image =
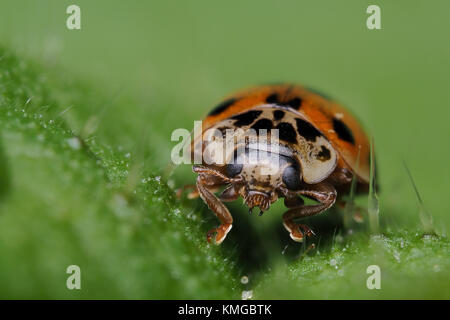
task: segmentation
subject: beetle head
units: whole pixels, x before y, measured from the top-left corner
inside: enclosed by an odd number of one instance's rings
[[[263,192],[254,190],[249,190],[251,191],[245,191],[244,202],[245,205],[249,208],[250,212],[255,207],[259,207],[261,213],[268,210],[272,202],[271,199],[270,193]]]

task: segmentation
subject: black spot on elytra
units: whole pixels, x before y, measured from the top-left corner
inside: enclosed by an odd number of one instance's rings
[[[276,110],[273,112],[274,120],[280,120],[284,117],[285,113],[284,111],[280,110]]]
[[[279,139],[288,142],[293,143],[297,143],[296,133],[295,130],[291,124],[286,122],[282,122],[277,125],[275,129],[279,129]]]
[[[323,135],[313,126],[308,122],[304,120],[299,118],[295,118],[297,126],[297,130],[299,134],[309,141],[315,141],[317,137],[319,137]]]
[[[215,107],[208,115],[210,116],[219,114],[224,111],[238,100],[234,98],[231,98],[224,101]]]
[[[281,99],[279,97],[277,93],[271,95],[266,98],[266,103],[272,104],[276,104],[280,106],[289,107],[298,110],[300,107],[302,102],[301,98],[297,97],[289,100]]]
[[[257,132],[260,128],[261,129],[271,130],[273,127],[272,121],[268,119],[264,118],[259,120],[258,120],[251,128],[256,130]]]
[[[270,95],[266,98],[266,102],[270,104],[277,104],[279,103],[278,94],[272,94]]]
[[[352,144],[356,144],[352,133],[345,123],[338,119],[334,118],[333,121],[333,127],[339,138],[340,139],[348,142]]]
[[[331,158],[331,154],[329,149],[323,146],[321,146],[321,151],[317,154],[317,158],[321,161],[326,161],[330,159]]]
[[[237,120],[234,124],[234,125],[239,126],[243,126],[251,124],[262,112],[263,111],[256,110],[252,110],[232,117],[232,119]]]
[[[284,104],[297,110],[300,108],[302,101],[300,98],[296,97],[286,102],[283,102]]]

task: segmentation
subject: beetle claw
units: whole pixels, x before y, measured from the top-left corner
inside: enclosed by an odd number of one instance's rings
[[[210,230],[207,233],[207,242],[210,243],[211,243],[212,238],[216,236],[217,232],[217,228],[214,228]]]
[[[207,232],[207,239],[208,243],[211,243],[211,240],[215,240],[212,242],[217,245],[221,244],[226,237],[229,231],[231,230],[232,226],[231,224],[222,224],[218,227],[212,229]]]
[[[311,237],[316,235],[312,229],[305,225],[302,224],[298,225],[301,231],[302,229],[306,235],[306,236]]]

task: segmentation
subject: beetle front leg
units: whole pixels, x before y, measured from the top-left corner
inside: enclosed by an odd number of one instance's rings
[[[308,237],[314,234],[308,226],[296,223],[293,219],[308,217],[322,212],[330,208],[335,203],[337,194],[335,188],[331,185],[327,183],[319,183],[306,190],[300,190],[292,193],[290,198],[285,199],[285,205],[291,208],[283,216],[283,224],[286,230],[290,232],[290,236],[294,241],[299,242],[303,241],[304,235],[302,229]],[[302,195],[317,201],[321,204],[313,205],[303,205],[303,200],[299,198],[298,202],[293,201],[295,195]]]
[[[215,244],[218,245],[222,243],[225,238],[227,234],[231,229],[233,220],[231,215],[227,208],[207,187],[204,180],[205,178],[201,173],[197,178],[196,185],[200,196],[203,200],[208,206],[215,214],[221,223],[219,227],[211,229],[207,234],[207,239],[209,243],[215,233]]]
[[[218,191],[223,185],[232,180],[225,176],[221,173],[219,171],[201,166],[194,166],[193,171],[198,174],[203,176],[203,184],[210,190],[214,192]],[[191,191],[187,194],[187,199],[195,199],[200,195],[196,185],[186,185],[176,190],[176,197],[181,199],[182,194],[187,190]]]
[[[198,191],[197,187],[194,183],[194,185],[190,184],[192,185],[186,185],[176,190],[176,196],[179,200],[180,199],[182,195],[186,190],[190,190],[187,194],[187,198],[192,200],[198,198],[200,195]],[[223,183],[218,183],[220,184],[207,185],[208,189],[212,191],[213,192],[217,192],[220,188],[220,187],[224,185]]]
[[[227,176],[221,172],[219,170],[203,166],[204,165],[194,165],[193,168],[193,172],[200,174],[198,175],[211,176],[215,181],[219,181],[225,183],[238,183],[242,182],[242,178],[240,176],[234,177],[236,178],[231,178]]]

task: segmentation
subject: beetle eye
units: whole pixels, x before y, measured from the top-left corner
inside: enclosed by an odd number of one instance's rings
[[[282,179],[283,182],[289,190],[296,190],[300,189],[301,182],[300,177],[300,171],[298,167],[293,165],[286,167],[283,172]]]
[[[242,172],[243,164],[227,164],[225,170],[227,176],[229,177],[233,177]]]

